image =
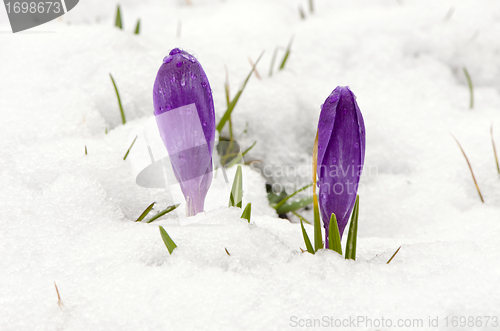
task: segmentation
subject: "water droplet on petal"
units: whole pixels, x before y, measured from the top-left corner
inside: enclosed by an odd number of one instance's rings
[[[355,143],[354,146],[356,148],[360,147],[359,146],[359,143]]]
[[[163,60],[163,64],[164,63],[166,64],[171,62],[173,58],[171,55],[166,56]]]
[[[179,48],[175,48],[171,50],[169,54],[172,55],[174,55],[182,52]]]
[[[181,67],[183,64],[183,62],[181,61],[179,63],[178,61],[176,65],[178,66],[176,67]]]
[[[202,82],[201,85],[202,87],[206,87],[207,83],[206,82]]]
[[[338,160],[334,157],[332,160],[333,163],[336,163],[337,161]]]
[[[186,82],[184,75],[181,79],[180,84],[181,86],[185,86]]]
[[[168,111],[172,109],[172,106],[169,104],[166,105],[166,110]]]
[[[207,122],[205,121],[204,120],[202,124],[205,128],[207,126]]]
[[[171,82],[174,83],[176,79],[175,80],[175,76],[172,76],[171,78]]]
[[[191,77],[193,80],[196,79],[196,74],[195,76],[194,72],[191,72]]]

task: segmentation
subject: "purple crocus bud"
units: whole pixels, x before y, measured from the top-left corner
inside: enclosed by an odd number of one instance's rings
[[[187,203],[187,215],[191,216],[203,211],[205,198],[212,180],[212,153],[215,134],[215,120],[214,105],[210,86],[204,70],[195,57],[182,50],[175,48],[164,58],[163,63],[159,69],[153,88],[154,113],[162,140],[167,149],[174,173],[183,193]]]
[[[326,234],[325,243],[328,248],[328,232],[331,214],[335,213],[337,220],[339,231],[341,237],[346,226],[357,196],[357,191],[365,155],[365,129],[362,115],[356,102],[356,98],[349,88],[339,86],[331,93],[322,106],[318,126],[318,144],[317,167],[319,194],[319,205]]]

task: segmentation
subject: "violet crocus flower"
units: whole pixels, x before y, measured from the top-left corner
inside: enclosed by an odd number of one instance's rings
[[[349,88],[339,86],[331,93],[322,106],[318,126],[318,144],[317,167],[319,194],[319,205],[325,230],[325,244],[328,249],[328,232],[331,214],[335,213],[341,239],[356,199],[358,186],[365,156],[365,129],[362,115],[356,102],[356,98]]]
[[[191,55],[185,51],[175,48],[163,59],[163,63],[159,69],[153,88],[154,113],[162,140],[167,149],[174,173],[186,200],[187,206],[187,215],[191,216],[203,211],[205,198],[212,180],[212,153],[215,134],[215,119],[214,106],[211,89],[206,75],[200,63]]]

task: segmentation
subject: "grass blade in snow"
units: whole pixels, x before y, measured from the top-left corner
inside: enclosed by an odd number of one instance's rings
[[[229,163],[226,168],[229,168],[233,166],[239,162],[255,145],[257,141],[256,141],[240,155],[238,155],[230,162]]]
[[[155,203],[154,201],[153,203],[148,206],[135,222],[141,222],[147,215],[152,209]]]
[[[342,251],[341,244],[340,235],[339,231],[336,217],[334,213],[333,212],[330,219],[329,230],[329,236],[328,234],[329,242],[329,247],[330,249],[335,251],[341,255],[342,255]]]
[[[496,165],[498,173],[500,174],[500,169],[499,162],[496,149],[493,133],[493,125],[492,123],[490,130],[491,138],[493,149]]]
[[[277,208],[276,207],[276,212],[279,214],[284,214],[286,213],[295,211],[305,207],[313,203],[313,197],[306,197],[299,200],[284,204]]]
[[[119,29],[123,29],[122,22],[120,6],[118,4],[117,8],[115,22],[115,26],[119,28]]]
[[[233,184],[230,196],[229,205],[227,206],[231,207],[233,206],[241,208],[242,206],[242,194],[243,196],[242,183],[243,179],[242,178],[242,169],[240,165],[238,165],[235,176],[233,182]]]
[[[323,248],[323,245],[321,231],[321,223],[320,219],[319,210],[318,199],[316,193],[317,171],[317,166],[318,144],[318,130],[317,132],[314,143],[313,154],[313,199],[314,221],[314,231],[315,249],[316,251]]]
[[[386,264],[389,264],[397,254],[399,251],[401,247],[402,246],[400,246],[391,257],[387,262]]]
[[[137,138],[137,136],[136,136],[131,144],[124,157],[123,160],[126,160],[127,157]]]
[[[471,78],[466,68],[464,67],[463,66],[463,71],[466,77],[470,93],[470,109],[473,109],[474,103],[473,90],[473,86]]]
[[[313,248],[309,238],[305,229],[303,225],[303,220],[302,218],[300,219],[302,232],[306,247],[307,251],[312,254],[315,254],[315,250]]]
[[[248,203],[243,212],[241,216],[241,218],[246,219],[250,224],[251,212],[251,203]]]
[[[308,188],[311,187],[312,183],[310,184],[309,184],[300,188],[296,191],[291,194],[279,202],[274,209],[278,210],[280,207],[284,205],[287,201],[298,193],[303,191]],[[310,203],[312,203],[312,198],[311,201]],[[296,210],[295,208],[294,210]],[[279,214],[281,214],[280,212]]]
[[[162,239],[166,246],[169,252],[169,254],[173,254],[172,253],[177,246],[174,241],[173,241],[165,230],[162,226],[159,226],[160,232]]]
[[[271,61],[269,75],[269,77],[271,77],[273,73],[274,63],[275,65],[275,60],[277,55],[278,49],[278,47],[276,47],[273,53],[273,55]]]
[[[482,202],[484,203],[484,200],[478,185],[474,174],[470,163],[461,145],[456,138],[452,135],[453,139],[454,138],[463,154],[469,167],[473,180],[479,195]]]
[[[111,73],[109,74],[113,84],[117,97],[120,111],[122,120],[122,124],[125,124],[126,122],[126,120],[124,112],[121,101],[120,95],[117,87],[112,75],[111,76]]]
[[[288,59],[290,54],[291,48],[293,41],[294,38],[293,35],[289,43],[283,59],[281,64],[279,70],[283,70]]]
[[[136,26],[135,31],[134,33],[138,35],[140,32],[140,19],[138,19]]]
[[[232,112],[239,99],[249,80],[253,73],[256,66],[260,60],[263,54],[262,52],[261,54],[255,63],[255,64],[244,82],[243,86],[242,87],[237,93],[234,98],[229,105],[228,108],[224,114],[216,128],[219,133],[220,133],[226,123],[231,115]]]
[[[359,195],[357,195],[354,207],[352,214],[351,219],[346,246],[345,259],[349,259],[356,260],[357,235],[358,222],[359,208]]]
[[[146,222],[146,223],[150,223],[154,221],[168,213],[176,209],[180,204],[175,204],[177,205],[172,205],[168,207],[162,211],[153,216],[153,217]]]

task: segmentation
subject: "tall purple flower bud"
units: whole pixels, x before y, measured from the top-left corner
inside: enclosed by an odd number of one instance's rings
[[[212,153],[215,134],[215,119],[214,106],[211,89],[206,75],[200,63],[191,55],[185,51],[175,48],[163,59],[163,63],[159,69],[153,88],[154,113],[162,140],[167,149],[174,173],[183,193],[187,203],[187,215],[191,216],[203,211],[205,198],[212,180]]]
[[[365,129],[362,115],[356,102],[356,98],[349,88],[339,86],[331,93],[322,106],[318,126],[318,144],[317,167],[319,194],[319,205],[324,226],[327,236],[332,212],[336,215],[339,231],[341,237],[346,226],[357,196],[357,191],[365,155]],[[328,238],[325,238],[326,247],[328,247]]]

